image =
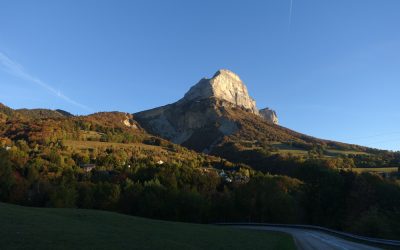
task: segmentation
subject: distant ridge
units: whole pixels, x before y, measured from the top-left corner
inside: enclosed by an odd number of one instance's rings
[[[15,110],[7,106],[2,103],[0,103],[0,113],[10,118],[13,117],[23,117],[35,119],[50,118],[70,117],[74,116],[70,113],[66,111],[59,109],[54,110],[46,109],[27,109],[25,108],[21,109],[17,109]]]
[[[74,116],[70,113],[69,112],[58,109],[57,110],[43,109],[16,109],[15,112],[26,117],[33,118],[33,119],[44,118],[54,118],[67,117],[71,117]]]

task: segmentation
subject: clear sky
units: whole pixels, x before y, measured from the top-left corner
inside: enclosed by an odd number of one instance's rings
[[[227,68],[237,73],[247,85],[251,96],[256,99],[259,108],[268,107],[276,109],[282,125],[313,136],[386,149],[400,150],[400,0],[246,0],[172,1],[134,0],[130,1],[92,0],[39,1],[0,0],[0,101],[13,108],[61,108],[76,114],[117,110],[131,113],[177,101],[201,77],[211,77],[218,68]]]

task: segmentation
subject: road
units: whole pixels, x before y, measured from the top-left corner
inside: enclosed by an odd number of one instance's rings
[[[292,235],[299,250],[320,250],[318,249],[327,250],[375,250],[380,248],[373,247],[359,243],[354,242],[337,237],[326,233],[315,230],[295,228],[280,227],[266,226],[236,226],[240,228],[259,230],[274,231],[284,232]]]

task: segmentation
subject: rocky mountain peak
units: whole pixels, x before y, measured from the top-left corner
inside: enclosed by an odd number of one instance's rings
[[[265,109],[260,109],[259,112],[260,116],[266,121],[274,124],[278,124],[278,117],[275,111],[268,108],[263,108]]]
[[[235,73],[227,69],[219,69],[213,76],[212,78],[217,78],[215,77],[221,76],[228,77],[234,79],[236,81],[240,81],[241,83],[241,80],[239,76]]]
[[[181,101],[185,102],[190,101],[196,101],[214,97],[215,98],[226,101],[249,110],[250,111],[255,114],[258,114],[258,110],[255,102],[249,95],[246,85],[242,81],[239,76],[231,71],[225,69],[221,69],[216,72],[212,78],[203,78],[186,93],[184,97]]]
[[[256,116],[260,117],[270,124],[277,124],[277,118],[274,111],[265,111],[262,116],[257,108],[255,101],[250,97],[246,86],[237,74],[225,69],[220,69],[210,78],[203,78],[196,84],[177,102],[160,107],[134,114],[135,118],[144,129],[171,141],[203,152],[208,152],[226,136],[230,136],[240,129],[241,126],[239,120],[248,119],[255,119],[261,121]],[[242,109],[232,109],[238,107]]]

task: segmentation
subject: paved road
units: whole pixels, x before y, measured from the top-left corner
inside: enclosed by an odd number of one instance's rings
[[[315,230],[291,228],[282,227],[264,226],[237,226],[240,228],[252,229],[257,230],[278,231],[287,233],[292,235],[294,239],[299,250],[320,250],[318,249],[327,250],[375,250],[380,248],[368,246],[363,244],[357,243],[333,236],[329,234]]]

